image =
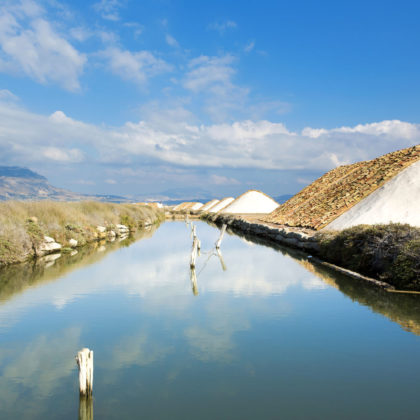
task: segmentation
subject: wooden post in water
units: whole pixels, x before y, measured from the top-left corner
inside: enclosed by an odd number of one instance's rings
[[[226,224],[223,224],[222,229],[221,229],[219,238],[216,243],[215,245],[217,250],[218,249],[219,249],[224,235],[226,230],[227,226]]]
[[[79,388],[80,396],[89,397],[92,395],[93,381],[93,352],[87,348],[82,348],[84,349],[80,350],[75,358],[79,369]]]
[[[197,237],[194,237],[193,242],[191,254],[190,264],[190,268],[195,268],[196,260],[198,252],[198,241]]]

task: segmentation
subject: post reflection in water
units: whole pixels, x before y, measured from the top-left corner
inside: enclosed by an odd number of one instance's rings
[[[219,248],[216,248],[216,252],[219,258],[223,271],[226,271],[227,269],[226,265],[223,258],[222,254]]]
[[[196,272],[195,268],[191,268],[190,271],[190,279],[192,287],[193,294],[194,296],[198,296],[199,292],[198,293],[197,279]]]
[[[93,397],[89,396],[80,396],[79,399],[79,415],[78,419],[81,420],[93,420]]]

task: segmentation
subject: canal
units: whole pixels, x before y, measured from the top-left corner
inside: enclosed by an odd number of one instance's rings
[[[0,270],[0,419],[79,419],[79,403],[77,369],[74,357],[81,348],[88,347],[94,350],[94,379],[91,411],[95,419],[402,419],[418,419],[420,415],[419,399],[420,355],[420,296],[388,293],[313,264],[306,255],[283,248],[274,248],[228,232],[223,239],[220,254],[215,251],[214,244],[219,235],[218,229],[203,222],[195,222],[202,247],[195,273],[190,273],[191,229],[183,222],[166,222],[157,229],[148,231],[133,240],[82,249],[77,253]]]

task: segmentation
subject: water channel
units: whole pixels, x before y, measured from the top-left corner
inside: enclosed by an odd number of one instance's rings
[[[219,255],[213,247],[219,233],[217,228],[201,222],[196,223],[202,249],[194,276],[190,271],[191,229],[184,222],[166,222],[156,230],[147,231],[133,240],[82,249],[76,254],[0,270],[0,419],[80,419],[77,371],[74,356],[84,346],[94,350],[94,397],[89,410],[93,419],[417,419],[420,415],[420,295],[393,294],[369,286],[311,263],[304,255],[282,248],[277,249],[231,233],[225,235]]]

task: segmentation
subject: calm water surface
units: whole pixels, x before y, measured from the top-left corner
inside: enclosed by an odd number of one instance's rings
[[[95,357],[93,417],[97,419],[413,419],[420,418],[419,400],[420,396],[420,302],[418,296],[391,294],[371,288],[313,265],[305,258],[258,244],[234,235],[225,235],[220,256],[211,250],[219,230],[198,221],[197,230],[203,248],[194,277],[189,271],[190,231],[183,222],[169,222],[129,246],[109,245],[81,251],[76,255],[30,265],[13,267],[0,272],[0,419],[79,419],[78,379],[74,356],[81,347],[93,348]]]

